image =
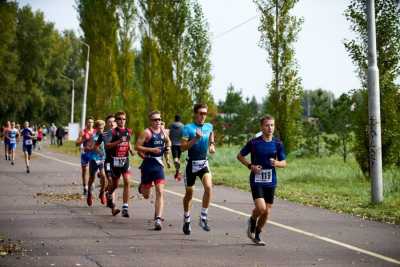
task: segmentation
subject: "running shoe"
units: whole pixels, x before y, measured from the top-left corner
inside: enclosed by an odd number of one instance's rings
[[[249,220],[248,218],[247,227],[247,235],[249,239],[254,240],[255,236],[256,220],[255,220],[250,216]]]
[[[11,161],[11,165],[14,165],[14,161]]]
[[[99,197],[101,204],[105,205],[107,201],[107,199],[104,193],[105,192],[100,192]]]
[[[106,193],[106,197],[107,207],[112,209],[116,206],[115,205],[113,202],[112,195],[107,192]]]
[[[183,229],[183,233],[186,235],[190,235],[191,233],[191,223],[189,222],[184,222]]]
[[[114,209],[113,207],[112,211],[112,215],[115,216],[120,213],[120,210],[118,209]]]
[[[87,204],[88,206],[92,206],[93,202],[92,193],[89,191],[87,194]]]
[[[253,240],[256,245],[261,246],[266,246],[266,243],[262,240],[260,234],[262,233],[257,231],[255,232],[255,236]]]
[[[162,230],[162,223],[163,219],[160,217],[156,217],[154,223],[154,230],[158,231]]]
[[[210,227],[208,225],[208,219],[200,218],[199,224],[201,228],[205,231],[210,231]]]
[[[178,171],[177,170],[174,176],[174,179],[178,181],[180,181],[182,178],[182,176],[180,172]]]
[[[122,217],[129,218],[130,217],[128,211],[128,209],[127,208],[123,208],[122,211]]]
[[[30,173],[30,171],[29,167],[27,167],[26,172],[29,173]]]
[[[83,189],[83,195],[86,196],[88,192],[87,188],[85,186]]]

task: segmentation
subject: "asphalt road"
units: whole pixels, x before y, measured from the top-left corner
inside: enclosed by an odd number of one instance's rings
[[[17,250],[13,254],[0,257],[0,266],[186,266],[400,266],[400,226],[368,221],[348,215],[335,213],[322,209],[294,204],[286,201],[276,200],[269,223],[262,234],[268,246],[262,247],[255,246],[247,237],[245,233],[246,220],[253,206],[250,193],[221,186],[214,187],[213,205],[209,210],[211,232],[205,232],[197,225],[201,206],[198,201],[193,202],[192,221],[192,235],[186,237],[182,232],[182,194],[184,190],[183,183],[177,183],[172,179],[168,179],[163,231],[157,232],[152,230],[153,198],[145,200],[139,196],[135,185],[129,207],[131,218],[127,219],[120,216],[112,217],[109,210],[100,204],[97,198],[92,207],[87,207],[85,200],[77,194],[81,192],[79,158],[44,151],[34,155],[30,174],[26,174],[22,154],[18,152],[16,165],[12,166],[5,159],[0,159],[0,235],[2,239],[0,246],[14,244],[13,250]],[[196,198],[200,199],[202,195],[202,188],[197,180]],[[133,180],[138,180],[138,171],[134,170]],[[119,188],[118,196],[122,196]],[[121,205],[120,197],[117,204]]]

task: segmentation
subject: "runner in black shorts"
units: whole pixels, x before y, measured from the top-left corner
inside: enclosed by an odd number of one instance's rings
[[[174,123],[171,124],[169,128],[169,136],[171,140],[172,144],[172,145],[171,149],[174,162],[174,164],[176,171],[174,177],[177,181],[181,180],[182,175],[180,173],[180,168],[181,148],[181,144],[182,132],[184,125],[180,122],[181,119],[179,115],[175,115],[175,119]]]
[[[115,116],[116,118],[117,126],[112,132],[112,137],[110,142],[106,146],[107,149],[111,149],[111,154],[112,158],[111,165],[111,169],[113,181],[112,185],[109,189],[109,195],[112,195],[115,190],[118,186],[120,177],[122,174],[124,183],[123,196],[122,216],[127,218],[129,217],[128,208],[129,193],[130,181],[129,182],[130,175],[129,152],[132,156],[133,154],[132,148],[130,142],[132,134],[131,129],[125,128],[126,120],[126,112],[117,112]],[[112,206],[114,207],[114,203]]]
[[[112,200],[113,198],[108,192],[112,187],[112,180],[111,163],[112,157],[111,152],[112,154],[112,149],[107,149],[106,146],[111,140],[112,136],[112,132],[115,127],[116,129],[116,124],[114,115],[113,114],[106,116],[106,125],[105,130],[103,134],[103,139],[105,147],[105,161],[104,165],[107,182],[108,185],[106,191],[106,195],[107,207],[112,208],[113,208],[113,204]]]
[[[262,132],[261,136],[251,139],[241,150],[237,156],[237,159],[251,170],[250,179],[250,185],[255,206],[251,216],[248,221],[247,234],[250,239],[258,245],[266,245],[260,236],[261,231],[267,220],[271,210],[274,199],[274,195],[277,182],[276,167],[282,168],[286,167],[285,153],[283,145],[281,141],[273,137],[274,127],[274,118],[270,114],[261,119],[260,124]],[[251,163],[244,157],[251,153]]]
[[[194,122],[187,125],[183,128],[181,146],[183,151],[188,150],[188,162],[186,167],[185,178],[186,192],[183,200],[184,212],[184,221],[183,230],[184,234],[189,235],[191,232],[191,222],[190,211],[196,177],[199,177],[203,185],[204,191],[199,224],[204,231],[210,231],[210,228],[208,224],[208,208],[211,200],[212,190],[212,176],[208,164],[207,153],[215,153],[215,148],[213,128],[212,124],[205,122],[208,109],[206,104],[196,104],[194,107]]]

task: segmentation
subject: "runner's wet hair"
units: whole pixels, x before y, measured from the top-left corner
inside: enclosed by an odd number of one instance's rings
[[[194,110],[193,108],[194,113],[197,113],[199,109],[206,108],[204,109],[208,109],[208,106],[206,104],[200,103],[198,103],[194,105]]]
[[[114,114],[110,114],[106,117],[105,121],[107,122],[110,118],[115,118]]]
[[[95,125],[94,124],[95,128],[97,128],[103,126],[104,128],[105,124],[105,121],[101,120],[96,120]]]
[[[261,125],[267,120],[275,120],[275,118],[271,115],[268,114],[264,116],[260,119],[260,125]]]
[[[151,111],[148,115],[149,119],[151,119],[153,115],[159,114],[160,116],[161,114],[161,112],[157,110],[153,110],[155,111]]]
[[[115,118],[117,118],[123,115],[124,116],[126,116],[126,113],[124,111],[120,111],[115,114]]]

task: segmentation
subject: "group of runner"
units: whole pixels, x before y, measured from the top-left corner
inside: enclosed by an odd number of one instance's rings
[[[95,120],[91,117],[87,118],[86,127],[80,133],[76,143],[81,149],[81,164],[83,193],[86,197],[87,206],[92,206],[94,197],[93,186],[97,175],[100,181],[100,189],[98,197],[101,203],[111,209],[111,213],[114,217],[121,212],[122,217],[129,218],[130,174],[130,157],[136,153],[143,159],[139,167],[141,174],[141,181],[137,191],[147,200],[150,196],[152,187],[155,187],[154,230],[161,230],[163,221],[165,176],[164,163],[170,168],[170,160],[169,155],[171,151],[175,170],[174,180],[180,181],[184,177],[185,189],[185,194],[183,198],[183,226],[182,230],[185,235],[190,235],[192,231],[191,225],[192,221],[191,212],[194,187],[197,177],[201,180],[204,190],[199,221],[199,226],[205,231],[211,231],[208,219],[208,210],[212,196],[212,177],[207,156],[216,152],[213,124],[206,122],[208,107],[204,104],[196,104],[193,109],[194,115],[193,122],[183,125],[179,115],[175,115],[175,122],[166,129],[159,111],[153,111],[148,114],[149,126],[140,133],[134,145],[132,145],[132,130],[126,127],[127,116],[125,112],[119,112],[109,116],[104,120]],[[267,115],[260,120],[260,133],[246,143],[237,155],[237,159],[250,170],[250,187],[255,207],[248,221],[247,234],[250,239],[258,245],[265,245],[261,238],[261,232],[271,212],[277,183],[276,168],[286,167],[284,147],[281,141],[273,137],[275,126],[274,117]],[[38,138],[37,133],[29,126],[29,122],[25,122],[22,130],[17,129],[15,122],[7,122],[3,130],[5,149],[5,159],[10,161],[14,166],[16,144],[22,135],[22,148],[25,156],[26,172],[30,173],[30,159],[33,147],[33,140]],[[123,201],[121,210],[116,207],[115,191],[118,187],[121,176],[123,181]],[[181,155],[182,151],[187,151],[186,167],[182,175],[180,170],[181,164]],[[246,158],[250,153],[250,161]]]
[[[5,160],[11,161],[11,165],[15,165],[15,155],[16,149],[21,137],[22,137],[22,148],[24,155],[26,168],[26,172],[30,174],[30,162],[33,148],[40,150],[42,141],[45,133],[40,126],[37,130],[32,128],[31,128],[28,121],[24,122],[22,129],[13,121],[7,121],[5,125],[2,128],[2,133],[4,145]]]
[[[86,127],[80,134],[75,144],[81,147],[81,163],[83,192],[90,207],[93,203],[93,185],[96,175],[100,180],[100,187],[99,198],[101,203],[111,209],[111,213],[114,217],[121,212],[122,217],[129,218],[130,172],[130,157],[136,153],[143,159],[139,167],[141,174],[140,184],[138,188],[139,193],[147,200],[150,196],[152,187],[155,187],[154,230],[161,230],[163,220],[165,176],[164,161],[169,168],[169,155],[171,150],[175,169],[174,177],[178,182],[184,177],[185,187],[185,194],[183,198],[183,226],[182,230],[185,235],[191,235],[191,212],[194,187],[197,177],[201,180],[204,190],[199,221],[199,226],[205,231],[211,231],[208,219],[208,210],[212,196],[212,178],[207,154],[216,152],[214,131],[212,124],[206,122],[208,107],[204,104],[196,104],[193,109],[194,119],[192,123],[183,125],[179,115],[175,116],[175,122],[166,130],[160,111],[153,111],[148,114],[149,126],[140,133],[134,145],[132,145],[132,130],[126,127],[126,113],[120,112],[108,116],[105,121],[88,118],[86,122]],[[281,141],[273,137],[275,126],[273,117],[268,115],[260,120],[261,134],[250,140],[238,153],[237,159],[250,170],[250,185],[255,207],[248,221],[247,234],[252,241],[259,245],[265,245],[261,238],[261,232],[271,212],[277,181],[276,168],[286,167],[284,147]],[[118,186],[121,176],[123,180],[123,201],[121,210],[116,208],[115,190]],[[182,151],[187,151],[186,167],[184,173],[180,172]],[[250,154],[250,161],[245,157]]]

